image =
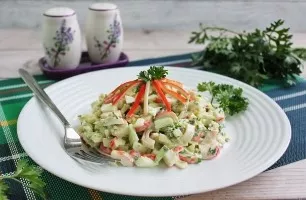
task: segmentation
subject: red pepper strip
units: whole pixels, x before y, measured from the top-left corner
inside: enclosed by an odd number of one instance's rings
[[[164,84],[175,88],[176,89],[181,93],[187,98],[189,95],[190,97],[189,93],[182,88],[172,83],[166,82]]]
[[[182,83],[177,81],[166,78],[161,79],[162,82],[166,82],[174,84],[180,87],[184,86],[183,85]]]
[[[145,92],[146,84],[142,84],[138,93],[136,97],[135,101],[133,105],[127,114],[127,117],[131,117],[136,110],[140,104],[140,100],[141,101],[143,97]]]
[[[163,92],[162,92],[161,88],[160,84],[161,85],[159,81],[155,80],[152,81],[154,87],[156,90],[158,94],[162,100],[166,107],[167,111],[171,111],[171,106]]]
[[[188,100],[187,99],[176,92],[166,88],[166,87],[163,86],[163,84],[160,84],[162,90],[166,93],[167,93],[177,99],[183,103],[184,103]]]
[[[115,95],[117,95],[115,94],[123,88],[123,87],[127,86],[132,83],[137,81],[139,80],[133,80],[135,81],[130,81],[123,83],[120,85],[114,90],[104,99],[104,103],[110,103]]]
[[[113,105],[117,104],[120,99],[125,95],[127,91],[133,87],[138,83],[141,81],[137,81],[137,82],[132,83],[129,85],[124,89],[119,94],[115,95],[112,101]]]

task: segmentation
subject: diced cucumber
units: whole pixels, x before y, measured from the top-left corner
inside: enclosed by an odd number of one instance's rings
[[[160,133],[153,132],[155,133],[151,133],[151,138],[155,140],[158,140],[159,134]]]
[[[112,132],[112,135],[120,138],[124,137],[128,135],[129,135],[129,129],[128,125],[125,124],[123,125],[118,126],[118,129]]]
[[[101,103],[101,105],[107,95],[106,94],[102,94],[99,96],[99,100]]]
[[[103,138],[103,139],[102,143],[103,141],[103,146],[109,148],[109,144],[111,139],[107,138]]]
[[[162,160],[165,155],[165,153],[170,149],[165,146],[163,146],[156,154],[155,162],[158,163]]]
[[[191,141],[194,135],[195,131],[195,126],[191,125],[192,124],[187,124],[186,129],[184,135],[181,136],[180,139],[183,143],[187,143]]]
[[[101,119],[105,119],[111,117],[115,116],[114,115],[114,113],[112,112],[105,112],[101,114],[100,117]]]
[[[110,147],[113,149],[115,149],[119,147],[120,146],[121,146],[125,145],[126,141],[121,138],[113,138],[110,142]]]
[[[128,104],[133,103],[135,100],[135,98],[131,96],[125,95],[125,102]]]
[[[89,145],[91,146],[95,146],[95,145],[89,138],[84,135],[83,137],[82,137],[85,142]]]
[[[158,115],[156,116],[156,120],[164,118],[171,118],[174,122],[178,122],[178,118],[176,114],[174,112],[170,111],[165,111],[158,113]]]
[[[185,148],[184,151],[183,150],[180,154],[184,155],[185,156],[192,156],[195,154],[187,149],[189,148]]]
[[[126,122],[123,118],[119,118],[111,117],[109,118],[103,119],[101,120],[104,126],[119,125],[126,124]]]
[[[134,142],[133,145],[133,147],[132,148],[136,151],[140,153],[146,153],[149,149],[142,144],[138,142]]]
[[[172,166],[175,164],[178,158],[178,155],[174,152],[172,150],[168,150],[165,154],[163,158],[163,159],[167,166],[171,167]]]
[[[208,129],[212,131],[218,131],[219,130],[219,126],[220,126],[217,122],[213,121],[209,124],[209,125]]]
[[[208,154],[208,153],[210,146],[205,144],[200,144],[199,147],[202,157],[206,157]]]
[[[119,138],[115,140],[117,141],[115,142],[119,145],[117,146],[124,145],[125,145],[126,141],[120,138]]]
[[[167,145],[172,144],[171,140],[165,135],[163,134],[159,134],[158,141],[163,144]]]
[[[130,144],[134,144],[134,143],[139,141],[138,135],[137,134],[132,124],[129,124],[128,128],[129,126],[129,140]]]
[[[163,146],[163,144],[156,142],[155,141],[154,148],[155,149],[161,149]]]
[[[91,140],[95,143],[99,143],[103,141],[103,135],[99,133],[95,133],[95,131],[91,136]]]
[[[117,111],[113,111],[114,116],[116,116],[118,118],[122,118],[122,114],[120,110],[115,110]]]
[[[101,133],[104,133],[105,130],[103,130],[107,127],[103,126],[103,123],[100,121],[96,121],[94,124],[94,130]]]
[[[135,127],[139,127],[144,126],[145,121],[146,120],[142,118],[138,118],[135,123],[134,126]]]
[[[104,132],[105,136],[108,137],[110,136],[110,131],[106,129]]]
[[[142,156],[138,158],[135,162],[136,166],[141,167],[153,167],[157,165],[158,163],[155,162],[151,159],[147,157]]]
[[[80,119],[83,120],[88,123],[91,124],[98,120],[97,116],[92,114],[88,114],[86,115],[82,115],[81,114]]]
[[[155,140],[151,139],[150,137],[146,137],[144,134],[141,140],[143,145],[147,147],[147,148],[154,149]]]
[[[151,100],[153,102],[158,96],[155,94],[151,94],[151,96],[150,94],[148,98],[150,102]]]
[[[113,106],[112,103],[108,103],[110,104],[103,104],[101,108],[101,111],[104,112],[111,112],[117,110],[116,106]]]
[[[90,139],[91,135],[92,135],[92,131],[88,131],[90,132],[82,132],[82,135],[86,138]]]
[[[101,106],[102,105],[99,100],[97,100],[91,103],[91,107],[94,111],[95,110]]]
[[[83,132],[92,132],[93,131],[93,127],[89,124],[84,125],[82,126]]]
[[[178,137],[182,136],[182,133],[180,129],[178,128],[173,131],[173,135],[176,137]]]
[[[179,159],[178,159],[175,164],[178,168],[183,169],[187,167],[188,165],[188,163]]]
[[[159,149],[155,148],[154,148],[151,153],[157,155],[159,151]]]
[[[148,109],[149,114],[153,115],[151,116],[156,116],[156,114],[160,111],[161,107],[153,107],[149,106]]]
[[[192,144],[187,147],[187,148],[190,152],[194,152],[195,150],[195,144]]]
[[[205,118],[207,119],[203,119],[201,120],[204,125],[207,126],[212,122],[212,119],[211,119]]]
[[[174,124],[173,119],[169,117],[165,117],[165,118],[158,119],[154,121],[155,129],[159,130],[160,129],[164,127],[170,126],[174,126]]]

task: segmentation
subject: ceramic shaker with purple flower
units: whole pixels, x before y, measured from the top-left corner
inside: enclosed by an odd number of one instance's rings
[[[116,5],[109,3],[95,3],[90,6],[87,18],[86,26],[85,30],[87,47],[90,58],[93,63],[110,63],[118,61],[120,55],[122,50],[123,40],[123,31],[121,19],[119,10]]]
[[[81,35],[80,30],[75,11],[69,8],[61,7],[56,7],[48,10],[44,13],[43,26],[42,25],[43,33],[43,46],[45,54],[45,58],[49,66],[50,67],[56,69],[71,69],[75,68],[79,65],[81,56]]]

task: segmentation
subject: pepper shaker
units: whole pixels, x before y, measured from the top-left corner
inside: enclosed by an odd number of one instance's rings
[[[43,26],[43,45],[45,54],[45,58],[49,67],[56,69],[64,68],[67,69],[71,69],[75,68],[79,65],[81,56],[81,35],[80,30],[75,11],[69,8],[63,7],[58,7],[52,8],[44,12]]]
[[[85,31],[86,36],[86,40],[88,52],[90,58],[93,63],[110,63],[118,61],[122,50],[123,40],[123,31],[121,19],[120,14],[118,7],[114,4],[108,3],[96,3],[89,6],[89,8]]]

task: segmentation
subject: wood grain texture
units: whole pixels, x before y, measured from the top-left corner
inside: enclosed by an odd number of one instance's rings
[[[209,25],[215,25],[224,26],[233,29],[252,29],[256,27],[261,28],[265,27],[272,21],[281,18],[285,19],[287,24],[296,32],[302,32],[306,31],[306,24],[304,21],[306,6],[306,2],[302,0],[239,0],[209,0],[207,1],[197,0],[114,0],[112,2],[118,5],[122,16],[124,27],[130,29],[145,29],[149,30],[156,29],[192,30],[198,27],[199,22]],[[41,27],[42,13],[49,8],[59,6],[66,6],[76,10],[81,27],[84,27],[88,5],[98,0],[89,1],[71,0],[58,0],[54,1],[46,0],[0,0],[0,28],[24,28],[37,29]]]
[[[306,198],[306,159],[298,162],[271,170],[260,174],[249,180],[234,186],[211,192],[193,195],[183,198],[183,200],[230,199],[236,200],[237,199],[299,199]],[[15,30],[4,30],[0,31],[0,78],[18,77],[17,69],[21,67],[28,69],[31,73],[36,74],[41,73],[36,62],[43,54],[40,42],[39,32],[31,30]],[[133,30],[135,31],[125,31],[125,37],[124,50],[129,56],[131,60],[187,53],[199,50],[204,47],[201,46],[186,44],[189,37],[189,31],[154,31],[150,32]],[[306,34],[295,34],[293,39],[295,46],[306,46]],[[86,49],[85,43],[82,48]],[[305,69],[303,76],[306,77]]]

